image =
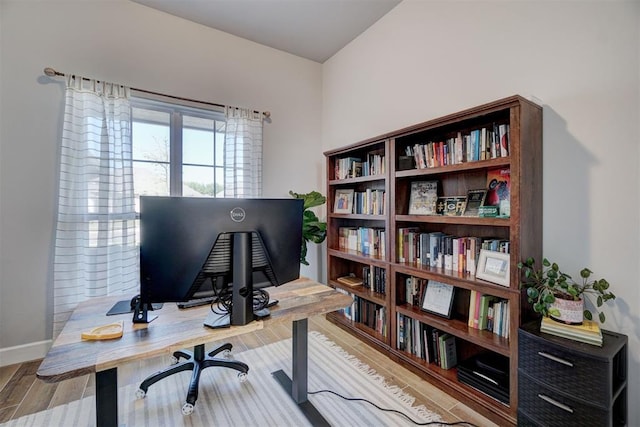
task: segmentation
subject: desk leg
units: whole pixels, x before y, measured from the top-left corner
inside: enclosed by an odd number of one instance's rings
[[[95,373],[96,385],[96,423],[97,427],[116,427],[118,424],[118,415],[117,406],[118,402],[117,393],[117,368],[113,368]]]
[[[271,373],[292,398],[312,425],[317,426],[325,426],[329,427],[330,425],[307,398],[308,372],[308,340],[307,332],[308,322],[306,318],[298,321],[293,321],[292,338],[292,380],[281,370]]]

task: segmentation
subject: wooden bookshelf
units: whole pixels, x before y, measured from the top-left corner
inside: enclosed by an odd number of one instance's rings
[[[513,96],[421,123],[325,153],[327,164],[327,193],[329,210],[327,219],[328,283],[376,306],[385,316],[372,328],[355,319],[352,313],[337,312],[326,315],[329,319],[475,409],[499,424],[516,424],[518,403],[518,328],[531,317],[525,297],[518,287],[520,277],[517,263],[528,256],[541,260],[542,246],[542,108],[519,96]],[[441,232],[456,237],[496,238],[509,241],[509,268],[508,287],[477,279],[473,273],[426,265],[415,261],[399,262],[399,248],[398,228],[416,227],[421,233]],[[504,404],[459,380],[456,368],[446,370],[415,355],[398,349],[398,316],[404,316],[456,337],[458,362],[481,352],[488,352],[507,357],[509,367],[508,404]],[[510,213],[508,217],[489,218],[433,215],[409,215],[408,210],[411,182],[421,180],[438,180],[440,196],[464,195],[469,190],[487,187],[487,170],[507,167],[510,171]],[[496,157],[488,150],[487,158],[456,163],[450,150],[446,161],[440,156],[440,163],[431,167],[417,168],[412,158],[407,156],[408,149],[431,142],[454,141],[481,129],[497,129],[497,125],[508,125],[508,155]],[[453,314],[450,319],[432,314],[406,303],[400,294],[408,277],[439,281],[455,286]],[[507,338],[486,330],[481,330],[468,326],[470,291],[494,296],[508,302],[509,325]],[[384,191],[385,210],[382,214],[370,215],[342,213],[333,213],[334,199],[337,190],[352,189],[356,192]],[[365,266],[384,272],[385,285],[383,293],[360,287],[353,289],[336,282],[336,278],[350,273],[360,277]],[[369,243],[370,247],[348,247],[345,230],[360,227],[377,230],[380,239]],[[377,173],[361,172],[363,165],[355,164],[351,174],[345,177],[346,159],[359,159],[366,164],[373,154],[377,155]]]

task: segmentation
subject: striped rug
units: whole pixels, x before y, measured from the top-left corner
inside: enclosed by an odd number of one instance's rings
[[[202,373],[198,400],[192,415],[184,416],[181,411],[191,372],[185,372],[166,378],[150,387],[144,399],[135,398],[136,384],[119,388],[119,424],[126,427],[223,426],[309,426],[308,422],[290,398],[270,374],[281,369],[291,375],[291,340],[284,340],[263,347],[234,355],[235,359],[243,361],[250,366],[247,382],[239,382],[235,371],[228,369],[209,368]],[[414,399],[398,388],[391,386],[377,373],[319,333],[311,331],[309,335],[309,391],[328,389],[348,397],[366,398],[381,407],[399,410],[418,422],[440,421],[439,416],[422,407],[413,406]],[[311,402],[332,426],[385,426],[410,425],[401,415],[381,411],[366,403],[347,401],[328,393],[309,395]],[[1,427],[36,426],[95,426],[95,399],[90,397],[4,423]]]

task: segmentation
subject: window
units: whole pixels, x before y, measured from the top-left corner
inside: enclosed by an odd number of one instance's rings
[[[139,215],[139,195],[206,197],[223,197],[225,172],[224,159],[225,118],[223,112],[214,110],[136,97],[132,99],[132,150],[136,211]]]

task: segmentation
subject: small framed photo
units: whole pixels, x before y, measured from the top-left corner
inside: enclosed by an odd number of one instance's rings
[[[482,249],[480,253],[476,273],[476,278],[482,279],[502,286],[509,287],[510,273],[510,255],[507,253],[498,252]]]
[[[448,319],[451,317],[454,293],[454,286],[444,283],[438,282],[433,280],[429,280],[425,288],[423,298],[422,297],[421,310],[444,317]]]
[[[335,197],[334,208],[333,212],[336,213],[349,214],[353,212],[353,205],[354,189],[337,189],[335,193]]]

